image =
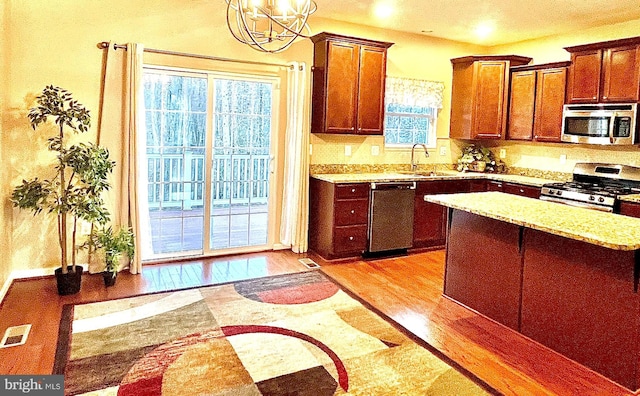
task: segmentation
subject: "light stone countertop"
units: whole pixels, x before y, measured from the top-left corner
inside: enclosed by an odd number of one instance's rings
[[[452,171],[438,171],[435,176],[429,176],[422,174],[398,173],[347,173],[325,174],[312,174],[314,178],[332,183],[359,183],[382,182],[405,181],[453,180],[476,179],[484,179],[515,183],[537,187],[541,187],[543,184],[557,182],[556,180],[516,175],[487,173],[459,172],[451,170]]]
[[[640,194],[632,194],[628,195],[623,195],[618,198],[622,201],[626,201],[636,203],[640,203]]]
[[[479,192],[471,193],[425,195],[424,200],[430,202],[529,228],[572,239],[581,241],[616,250],[635,250],[640,249],[640,218],[636,218],[588,209],[498,192]]]

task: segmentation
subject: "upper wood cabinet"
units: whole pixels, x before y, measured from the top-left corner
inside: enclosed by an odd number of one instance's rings
[[[506,123],[508,94],[509,68],[513,66],[528,64],[532,58],[517,56],[469,56],[452,59],[453,71],[450,131],[450,137],[458,139],[498,139],[502,137],[506,127]]]
[[[356,134],[375,135],[383,135],[385,78],[387,49],[393,44],[326,33],[321,33],[310,38],[314,44],[314,55],[312,101],[312,133]]]
[[[564,48],[571,53],[571,65],[569,69],[566,103],[628,102],[637,102],[640,98],[640,37],[631,38],[590,44]]]
[[[567,71],[570,62],[560,62],[551,64],[511,67],[511,83],[507,138],[514,140],[531,140],[549,142],[561,142],[562,115],[564,102]]]

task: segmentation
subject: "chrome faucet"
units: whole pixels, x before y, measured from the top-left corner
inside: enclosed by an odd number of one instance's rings
[[[424,144],[417,143],[412,146],[411,155],[411,170],[412,172],[416,172],[417,168],[417,163],[414,162],[415,147],[419,145],[423,147],[425,152],[425,157],[429,157],[428,151],[427,150],[427,146]]]

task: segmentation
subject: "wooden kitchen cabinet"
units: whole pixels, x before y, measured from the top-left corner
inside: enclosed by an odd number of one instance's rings
[[[637,336],[640,325],[640,302],[634,286],[637,282],[637,252],[610,249],[580,241],[566,238],[527,228],[524,232],[521,313],[521,333],[526,336],[594,370],[632,390],[638,389],[640,376],[637,371],[640,348]]]
[[[513,183],[509,183],[505,182],[503,185],[503,192],[510,194],[518,195],[538,199],[541,192],[541,188],[519,184]]]
[[[359,183],[337,184],[324,181],[311,177],[310,182],[309,248],[327,259],[333,259],[360,255],[366,249],[367,239],[369,199],[370,188],[368,183]]]
[[[625,39],[568,47],[564,49],[571,53],[571,64],[569,68],[566,101],[568,103],[628,102],[637,102],[640,98],[640,37],[634,37]]]
[[[621,201],[620,203],[619,212],[620,214],[632,217],[636,217],[640,218],[640,203],[631,202],[627,201]]]
[[[504,192],[504,183],[500,181],[492,180],[488,180],[486,186],[486,191],[493,191]]]
[[[449,237],[447,243],[447,253],[443,294],[461,303],[514,330],[519,330],[519,323],[522,274],[522,262],[520,254],[520,226],[458,210],[451,210]]]
[[[510,92],[508,131],[507,138],[513,140],[531,140],[547,142],[561,142],[561,135],[562,121],[567,71],[570,62],[560,62],[556,63],[530,66],[511,67],[511,87]]]
[[[539,187],[530,186],[516,183],[505,182],[494,180],[487,180],[487,186],[486,191],[496,191],[501,192],[533,198],[539,198],[541,190],[541,188]]]
[[[469,192],[471,188],[470,180],[435,180],[417,182],[416,189],[416,195],[414,205],[414,225],[413,248],[423,248],[444,246],[446,241],[446,219],[447,213],[446,208],[440,205],[424,201],[424,195],[435,194],[447,194],[465,192]]]
[[[468,56],[466,57],[452,59],[453,72],[450,129],[450,137],[457,139],[498,139],[502,137],[506,128],[508,95],[509,67],[514,66],[528,64],[532,58],[517,56]]]
[[[382,42],[326,33],[321,33],[311,38],[314,44],[314,56],[311,119],[311,133],[383,135],[384,101],[387,50],[393,43]]]

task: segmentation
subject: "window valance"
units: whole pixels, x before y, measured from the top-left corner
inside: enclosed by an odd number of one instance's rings
[[[443,82],[393,77],[386,77],[385,98],[386,103],[391,103],[414,106],[442,108],[444,86]]]

